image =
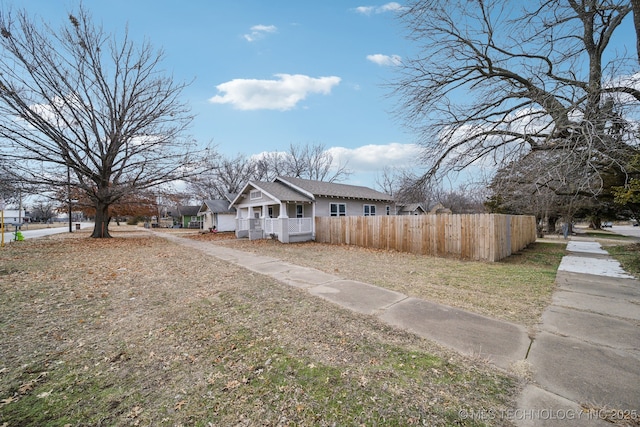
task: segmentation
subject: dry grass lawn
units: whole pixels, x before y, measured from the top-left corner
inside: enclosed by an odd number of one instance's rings
[[[520,380],[475,360],[470,360],[413,335],[392,328],[371,317],[353,313],[268,278],[174,244],[143,231],[133,231],[113,226],[114,239],[92,240],[86,231],[9,244],[0,253],[0,426],[43,425],[52,426],[215,425],[485,425],[483,421],[460,417],[460,410],[477,413],[512,409]],[[405,287],[417,282],[435,282],[433,297],[446,294],[446,287],[457,279],[456,263],[341,248],[308,245],[296,259],[302,263],[330,262],[332,273],[362,275],[367,266],[377,265],[381,280]],[[447,278],[430,275],[438,262],[451,266]],[[510,420],[491,417],[486,425],[510,425]],[[472,305],[475,299],[462,296],[465,290],[450,289]],[[280,246],[255,246],[255,250],[268,251]],[[396,281],[394,271],[403,272]],[[491,268],[484,264],[474,268]],[[369,275],[357,279],[374,279]]]
[[[275,257],[291,263],[314,268],[349,279],[362,281],[393,290],[415,297],[422,298],[520,324],[532,328],[539,320],[543,310],[549,304],[554,287],[557,268],[565,251],[566,242],[552,243],[536,243],[531,247],[500,262],[490,263],[431,257],[391,251],[378,250],[342,245],[338,246],[313,242],[293,244],[283,244],[273,240],[260,240],[254,241],[230,239],[216,242],[238,249]],[[192,234],[191,237],[199,240],[218,239],[215,235],[208,234],[202,235]]]

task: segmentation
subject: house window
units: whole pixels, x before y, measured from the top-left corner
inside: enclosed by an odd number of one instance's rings
[[[199,221],[198,220],[198,217],[196,216],[191,216],[191,217],[190,221],[195,222]]]
[[[385,208],[387,217],[389,214],[390,216],[390,206],[388,205]]]
[[[268,216],[269,218],[273,218],[273,207],[269,206],[268,209]]]
[[[330,216],[346,216],[346,204],[342,203],[331,203],[330,206]]]
[[[262,198],[262,194],[260,190],[254,190],[250,191],[250,199],[253,200],[260,199]]]
[[[303,205],[296,205],[296,218],[303,218]]]
[[[364,216],[375,216],[376,214],[376,206],[374,205],[364,205]]]

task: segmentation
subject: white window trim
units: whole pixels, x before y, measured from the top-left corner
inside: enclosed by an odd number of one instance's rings
[[[262,192],[259,190],[251,190],[250,193],[250,200],[257,200],[262,198]]]
[[[330,216],[335,217],[346,216],[347,209],[346,204],[347,203],[330,203]],[[336,205],[336,215],[333,215],[332,206],[335,205]],[[341,216],[340,206],[344,206],[344,211],[342,215]]]

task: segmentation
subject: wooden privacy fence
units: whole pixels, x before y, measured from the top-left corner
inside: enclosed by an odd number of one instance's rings
[[[522,249],[536,240],[536,221],[534,216],[525,216],[490,214],[432,214],[412,216],[376,216],[316,217],[316,241],[322,243],[343,244],[428,255],[487,261],[498,261]]]

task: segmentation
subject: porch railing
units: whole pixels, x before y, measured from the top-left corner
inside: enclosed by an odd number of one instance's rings
[[[283,225],[286,224],[287,230],[290,235],[312,233],[314,220],[313,218],[267,218],[263,219],[237,219],[238,230],[256,230],[260,229],[264,230],[265,234],[279,234],[283,229]]]

